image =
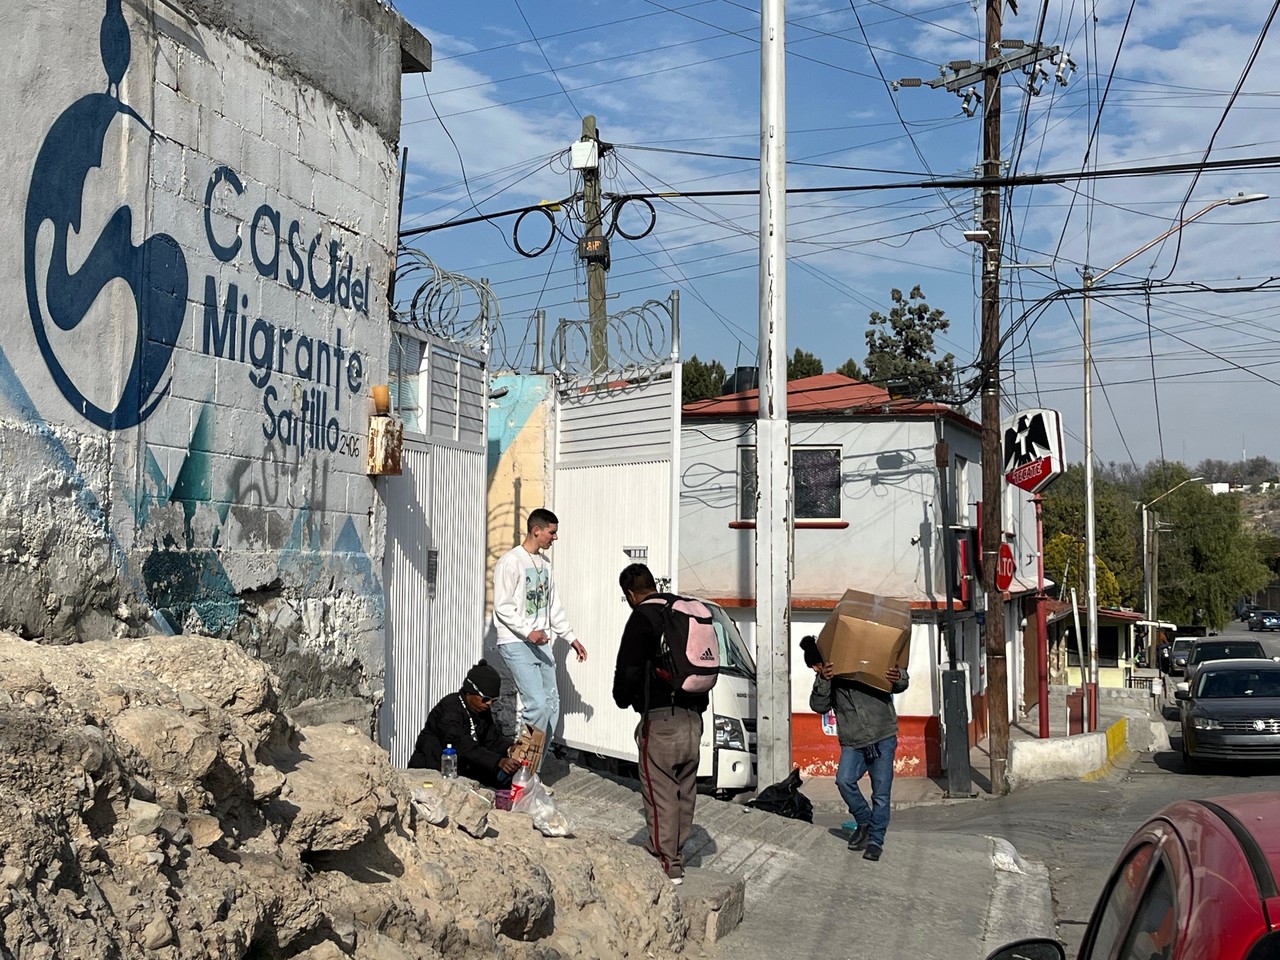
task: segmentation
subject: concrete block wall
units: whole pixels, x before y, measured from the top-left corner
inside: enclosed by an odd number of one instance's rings
[[[371,0],[320,0],[289,4],[289,16],[248,0],[9,0],[0,7],[0,29],[12,52],[0,65],[0,158],[10,175],[0,192],[4,323],[0,323],[0,628],[56,642],[166,630],[230,635],[281,670],[287,703],[314,697],[379,697],[383,668],[382,534],[373,481],[363,474],[372,384],[385,382],[389,339],[385,290],[396,242],[400,57],[409,29],[395,12]],[[331,43],[371,54],[345,57],[335,72]]]

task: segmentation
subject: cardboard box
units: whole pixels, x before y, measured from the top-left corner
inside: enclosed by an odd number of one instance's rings
[[[542,730],[525,725],[524,731],[511,750],[511,756],[518,761],[528,761],[531,773],[537,774],[545,750],[546,738]]]
[[[888,692],[892,687],[884,674],[892,667],[906,668],[908,664],[911,628],[911,607],[909,601],[887,598],[849,589],[831,612],[818,637],[818,648],[825,661],[833,664],[837,676],[854,680]]]

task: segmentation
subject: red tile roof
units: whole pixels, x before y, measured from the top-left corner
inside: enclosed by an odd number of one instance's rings
[[[950,405],[906,399],[891,400],[886,388],[855,380],[837,373],[826,373],[792,381],[787,384],[788,417],[827,414],[856,414],[862,416],[930,417],[940,415],[968,424],[976,430],[979,426]],[[758,389],[683,404],[683,415],[688,418],[756,417],[758,411]]]

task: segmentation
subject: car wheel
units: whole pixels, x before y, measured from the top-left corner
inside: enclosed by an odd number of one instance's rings
[[[1192,756],[1187,750],[1184,739],[1181,752],[1183,766],[1184,770],[1189,773],[1199,773],[1203,768],[1202,762]]]

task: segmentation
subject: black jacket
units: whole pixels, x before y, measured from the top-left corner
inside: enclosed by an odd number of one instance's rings
[[[838,739],[841,746],[861,748],[898,734],[897,718],[890,693],[843,677],[826,680],[816,674],[810,698],[810,709],[817,713],[835,710]],[[901,693],[907,689],[909,682],[908,672],[903,668],[900,680],[893,685],[891,693]]]
[[[459,775],[491,787],[498,786],[499,761],[507,755],[514,741],[503,736],[494,722],[490,711],[474,712],[467,706],[461,693],[455,692],[445,696],[431,711],[424,727],[418,737],[408,767],[440,769],[441,755],[446,744],[452,744],[457,753]]]
[[[704,712],[709,704],[709,694],[689,694],[676,691],[653,671],[653,663],[657,657],[662,633],[661,608],[656,604],[641,604],[634,608],[624,629],[618,653],[613,684],[613,699],[621,709],[633,708],[640,714],[656,708],[678,706]],[[678,599],[673,594],[656,594],[652,596],[670,600]]]

